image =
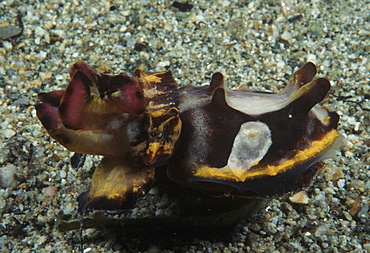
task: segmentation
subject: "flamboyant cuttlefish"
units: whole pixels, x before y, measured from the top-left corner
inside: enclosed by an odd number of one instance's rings
[[[331,155],[333,148],[338,146],[340,136],[336,129],[339,118],[337,114],[317,105],[325,98],[330,89],[330,82],[324,78],[313,79],[316,73],[315,65],[309,62],[294,73],[287,86],[279,93],[272,93],[252,91],[244,87],[237,90],[231,90],[225,87],[223,75],[218,73],[213,74],[210,86],[178,86],[170,71],[152,73],[135,70],[132,78],[124,73],[117,75],[98,74],[83,62],[77,62],[70,69],[71,81],[66,89],[40,94],[41,103],[36,105],[37,115],[43,125],[51,136],[70,151],[105,156],[95,171],[90,188],[78,197],[79,210],[82,211],[89,207],[99,209],[129,209],[135,205],[137,198],[147,193],[153,183],[156,168],[165,167],[169,179],[181,185],[195,189],[214,196],[273,197],[300,190],[310,184],[319,167],[313,165]]]

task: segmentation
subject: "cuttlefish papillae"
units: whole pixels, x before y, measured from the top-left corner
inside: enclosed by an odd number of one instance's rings
[[[136,69],[131,77],[124,73],[113,75],[99,74],[83,62],[77,62],[70,69],[71,80],[65,90],[58,90],[40,94],[41,103],[36,105],[37,115],[51,137],[73,152],[105,156],[95,171],[90,188],[78,197],[79,211],[90,209],[129,209],[134,207],[137,199],[146,194],[152,186],[158,167],[165,171],[165,177],[178,185],[213,196],[272,197],[298,191],[309,186],[320,167],[320,161],[333,155],[333,150],[338,148],[341,137],[336,129],[339,119],[338,114],[318,105],[327,95],[330,89],[330,82],[324,78],[313,79],[316,74],[316,66],[309,62],[295,72],[286,87],[279,93],[251,91],[244,87],[237,90],[231,90],[226,87],[222,73],[214,73],[209,86],[178,86],[170,71],[151,73]]]

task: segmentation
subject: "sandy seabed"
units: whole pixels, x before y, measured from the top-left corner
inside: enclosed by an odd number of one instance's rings
[[[174,1],[151,1],[147,0],[125,1],[66,1],[62,0],[44,1],[10,1],[0,1],[0,25],[23,31],[19,35],[7,38],[1,34],[0,51],[0,141],[0,171],[1,175],[0,202],[0,252],[159,252],[370,252],[370,218],[369,212],[370,180],[369,135],[370,45],[370,1],[295,1],[291,0],[245,1],[188,1],[194,6],[189,10],[183,11],[171,6]],[[230,88],[245,84],[251,89],[277,92],[283,88],[283,82],[273,81],[277,79],[287,81],[291,74],[306,62],[312,60],[318,67],[318,76],[329,78],[333,87],[324,104],[340,115],[339,131],[347,140],[334,160],[327,160],[312,186],[301,193],[302,201],[289,197],[271,200],[265,208],[242,222],[224,238],[194,237],[190,239],[174,234],[163,240],[123,238],[109,230],[88,229],[61,233],[55,227],[55,221],[78,218],[76,197],[88,187],[94,167],[98,164],[100,157],[88,156],[83,167],[74,170],[68,162],[72,154],[50,138],[37,119],[33,105],[37,102],[37,93],[66,88],[69,80],[68,68],[80,59],[101,72],[115,74],[126,72],[130,74],[138,67],[153,71],[171,70],[178,83],[198,85],[208,84],[212,74],[219,71],[226,75],[226,83]],[[167,206],[162,203],[143,202],[133,212],[141,214],[152,209],[152,205]],[[161,215],[164,211],[157,211],[156,215]]]

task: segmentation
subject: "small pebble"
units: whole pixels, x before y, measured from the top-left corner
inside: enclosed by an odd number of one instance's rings
[[[72,213],[74,210],[76,206],[75,207],[75,203],[66,203],[66,205],[62,207],[62,210],[63,214],[68,215],[72,214]]]
[[[0,39],[5,40],[11,37],[13,37],[19,35],[22,31],[22,29],[20,27],[12,25],[9,25],[5,26],[1,26],[0,29]]]
[[[292,38],[293,37],[292,33],[291,33],[288,31],[284,31],[282,35],[281,34],[281,39],[285,40],[289,42]]]
[[[61,170],[60,173],[59,173],[61,178],[66,178],[67,174],[64,170]]]
[[[41,80],[46,81],[44,80],[49,80],[51,79],[53,75],[52,72],[40,72],[39,75],[41,79]]]
[[[307,204],[309,203],[309,199],[307,195],[303,192],[299,192],[289,197],[289,200],[294,203],[301,204]]]
[[[6,201],[1,195],[0,198],[0,214],[2,210],[6,205]]]
[[[54,186],[49,186],[45,188],[44,187],[43,192],[45,196],[50,198],[54,198],[55,195],[58,190],[58,188]]]
[[[15,178],[16,167],[14,165],[10,164],[0,168],[0,187],[3,188],[8,188],[13,189],[17,187],[18,183],[18,182]]]
[[[171,62],[170,64],[170,61],[161,61],[163,62],[159,62],[157,65],[157,68],[161,69],[162,68],[169,66],[170,66]]]
[[[13,137],[16,133],[16,132],[10,129],[6,129],[1,131],[4,136],[9,139],[9,138]]]
[[[346,184],[346,180],[344,179],[339,179],[337,182],[337,186],[340,188],[344,188]]]

